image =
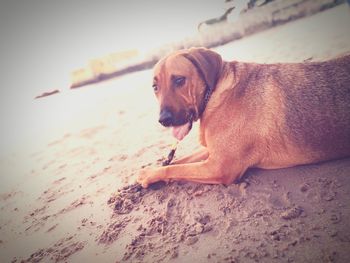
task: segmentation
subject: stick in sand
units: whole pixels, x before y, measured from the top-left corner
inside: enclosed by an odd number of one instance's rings
[[[162,166],[168,166],[171,162],[173,159],[174,158],[178,143],[179,143],[178,139],[172,146],[170,153],[169,153],[167,158],[164,162],[163,160]]]

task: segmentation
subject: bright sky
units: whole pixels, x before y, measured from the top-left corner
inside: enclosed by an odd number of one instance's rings
[[[141,52],[175,40],[180,40],[196,32],[197,25],[200,21],[221,15],[225,10],[224,0],[209,1],[191,0],[148,0],[108,1],[64,0],[57,1],[51,0],[36,0],[24,1],[12,0],[0,2],[0,15],[1,61],[0,68],[2,73],[7,72],[1,81],[6,83],[6,88],[1,87],[1,95],[18,96],[17,92],[32,98],[39,91],[54,89],[66,85],[69,80],[69,71],[78,67],[84,66],[90,58],[102,56],[114,51],[137,48]],[[9,93],[9,86],[17,93]]]

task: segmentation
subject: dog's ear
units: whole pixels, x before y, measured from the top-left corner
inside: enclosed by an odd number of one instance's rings
[[[190,48],[185,54],[184,52],[184,57],[191,61],[196,68],[199,74],[209,88],[213,89],[215,87],[221,71],[222,65],[222,60],[221,56],[217,53],[208,49],[204,48]]]

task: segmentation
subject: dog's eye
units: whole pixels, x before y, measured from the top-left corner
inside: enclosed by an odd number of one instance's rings
[[[176,87],[180,87],[184,85],[186,78],[184,77],[177,77],[174,79],[174,83]]]
[[[152,86],[155,93],[158,92],[159,89],[157,85],[155,84],[152,85]]]

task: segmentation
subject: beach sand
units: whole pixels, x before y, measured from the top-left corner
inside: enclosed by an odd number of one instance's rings
[[[350,159],[346,159],[285,169],[272,170],[250,169],[241,184],[226,186],[176,182],[168,184],[158,183],[146,190],[134,185],[139,171],[142,167],[160,165],[174,141],[169,130],[157,124],[158,106],[151,87],[152,70],[131,74],[76,90],[72,90],[34,101],[24,118],[6,139],[8,147],[1,150],[0,225],[0,262],[214,262],[348,262],[350,255]],[[350,53],[350,10],[347,5],[340,5],[327,11],[256,34],[215,49],[226,60],[239,60],[265,63],[274,62],[294,62],[323,60]],[[197,124],[190,133],[178,146],[177,157],[188,154],[199,148],[197,137]]]

